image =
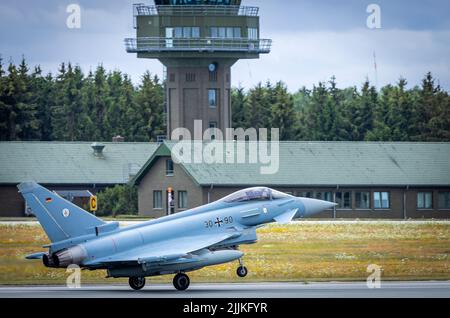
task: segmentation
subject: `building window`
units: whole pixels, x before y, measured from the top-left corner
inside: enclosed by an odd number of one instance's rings
[[[200,28],[198,27],[176,27],[174,28],[166,28],[166,38],[187,38],[185,39],[192,38],[200,38]]]
[[[214,108],[218,107],[217,106],[217,90],[215,89],[209,89],[208,92],[208,99],[209,107]]]
[[[388,192],[374,192],[374,208],[377,209],[389,209],[390,207],[390,193]]]
[[[258,38],[258,29],[256,28],[248,28],[248,39],[253,40],[257,40]]]
[[[187,195],[187,191],[178,191],[178,208],[181,209],[186,209],[188,208]]]
[[[217,71],[212,71],[214,72],[209,72],[209,81],[213,82],[217,82],[218,75],[216,74],[218,74]]]
[[[211,27],[210,30],[210,37],[213,38],[218,38],[222,39],[226,38],[230,39],[237,38],[241,38],[241,28],[237,27]]]
[[[200,38],[200,28],[198,27],[194,27],[190,28],[192,29],[192,38]]]
[[[311,192],[299,192],[298,195],[300,197],[308,198],[312,198],[313,197],[313,193]]]
[[[154,191],[153,194],[153,205],[154,209],[163,209],[162,196],[162,191]]]
[[[432,192],[421,192],[417,193],[417,208],[420,209],[431,209],[433,208],[432,197]]]
[[[450,192],[439,192],[439,209],[450,209]]]
[[[239,38],[243,37],[241,35],[241,28],[237,27],[235,27],[234,30],[234,38]]]
[[[215,140],[216,138],[216,131],[218,126],[217,122],[210,122],[209,125],[209,129],[211,129],[212,130],[211,135],[211,140]]]
[[[171,82],[175,82],[175,74],[173,73],[172,72],[169,76],[169,81]]]
[[[183,38],[183,28],[181,27],[178,27],[174,28],[174,38]]]
[[[356,192],[355,195],[355,201],[356,209],[370,209],[370,192]]]
[[[316,192],[315,194],[315,198],[319,200],[330,201],[328,202],[333,202],[333,199],[332,192]]]
[[[186,73],[186,82],[195,82],[196,78],[196,74],[194,73]]]
[[[166,160],[166,176],[173,176],[174,174],[174,165],[172,160],[171,159],[167,159],[169,160]]]
[[[351,192],[336,192],[336,203],[338,204],[337,208],[342,209],[351,209],[352,207],[352,197]]]

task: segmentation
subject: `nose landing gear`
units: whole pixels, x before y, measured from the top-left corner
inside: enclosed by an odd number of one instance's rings
[[[176,275],[173,280],[173,284],[176,289],[180,291],[184,291],[187,290],[190,284],[190,280],[188,276],[187,275],[183,273],[180,273]]]
[[[238,267],[236,272],[239,277],[243,278],[247,276],[248,275],[248,271],[246,267],[245,267],[242,259],[239,259],[239,262],[240,266]]]

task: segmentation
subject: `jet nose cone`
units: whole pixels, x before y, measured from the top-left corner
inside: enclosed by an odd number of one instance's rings
[[[314,199],[306,198],[301,198],[301,200],[305,208],[305,217],[311,216],[324,211],[328,209],[331,209],[337,205],[336,203]]]

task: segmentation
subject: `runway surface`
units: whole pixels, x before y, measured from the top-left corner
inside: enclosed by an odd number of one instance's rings
[[[69,289],[65,287],[45,286],[0,287],[0,298],[222,298],[228,299],[243,298],[450,298],[450,280],[441,282],[382,282],[380,289],[368,289],[365,282],[345,283],[271,283],[237,284],[192,284],[189,290],[185,292],[178,292],[171,285],[149,284],[141,291],[133,291],[126,285],[107,285],[85,286],[80,289]]]

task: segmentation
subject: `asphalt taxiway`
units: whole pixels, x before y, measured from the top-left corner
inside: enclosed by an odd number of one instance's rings
[[[178,292],[171,285],[149,284],[141,291],[133,291],[126,285],[88,285],[78,289],[71,289],[59,286],[0,286],[0,298],[215,298],[228,299],[251,298],[450,298],[450,281],[435,281],[431,282],[381,282],[381,289],[369,289],[365,282],[356,282],[344,283],[340,282],[324,283],[269,283],[227,284],[192,284],[187,292]]]

